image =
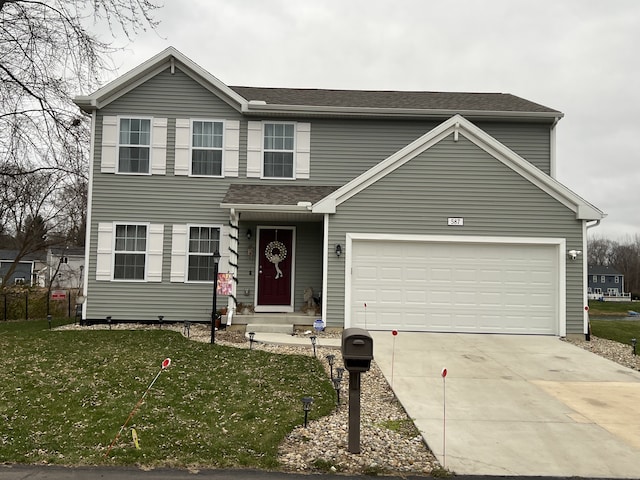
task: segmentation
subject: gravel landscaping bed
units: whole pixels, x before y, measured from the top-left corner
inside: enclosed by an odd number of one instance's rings
[[[291,471],[311,473],[320,471],[356,474],[420,474],[441,473],[441,466],[427,447],[418,431],[397,400],[378,367],[374,362],[370,371],[362,375],[361,394],[361,454],[348,453],[348,371],[342,383],[340,402],[334,413],[309,423],[307,427],[297,427],[289,434],[279,448],[279,459],[283,468]],[[592,336],[590,342],[574,339],[563,340],[634,370],[640,370],[640,357],[633,355],[630,346]],[[249,348],[250,344],[242,331],[217,331],[216,342],[238,348]],[[311,346],[305,347],[282,345],[270,345],[254,342],[252,348],[278,353],[313,355]],[[188,337],[192,340],[207,342],[211,339],[209,326],[196,324],[191,326]],[[336,354],[334,369],[341,366],[341,357],[338,350],[319,347],[317,353],[329,373],[329,366],[325,356],[330,353]],[[158,326],[126,325],[114,325],[113,329],[150,328],[158,329]],[[181,325],[170,325],[162,327],[186,333]],[[86,329],[109,328],[105,325],[95,325]],[[318,336],[337,336],[341,334],[322,333]],[[81,328],[67,325],[65,328]]]

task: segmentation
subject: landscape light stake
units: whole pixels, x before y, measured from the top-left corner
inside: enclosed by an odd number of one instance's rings
[[[217,316],[217,297],[218,277],[219,263],[221,256],[217,249],[213,254],[214,267],[213,290],[213,297],[211,319],[211,330],[210,343],[213,344],[215,343],[215,323]]]
[[[119,438],[129,422],[133,417],[140,406],[143,402],[147,394],[154,384],[159,377],[163,370],[167,369],[171,364],[171,358],[165,358],[162,363],[160,371],[157,374],[153,380],[149,385],[136,405],[129,415],[125,422],[120,429],[118,433],[109,446],[104,456],[106,458]]]
[[[254,340],[255,332],[250,332],[248,333],[249,337],[250,345],[250,350],[252,350],[252,348]]]
[[[636,355],[636,350],[637,340],[636,338],[632,338],[631,341],[633,355]]]
[[[109,328],[110,331],[111,329],[111,322],[112,318],[111,316],[107,316],[106,318]]]
[[[335,355],[331,354],[327,354],[326,358],[330,367],[330,377],[333,381],[333,366],[335,362]]]
[[[332,380],[337,397],[336,398],[336,410],[338,410],[340,405],[340,391],[342,378],[341,377],[339,378],[337,377],[332,379]]]
[[[190,338],[190,330],[191,322],[187,321],[184,322],[183,333],[188,337],[186,338]]]
[[[304,428],[307,428],[308,418],[308,414],[311,409],[311,405],[314,401],[313,397],[303,397],[302,399],[304,414]]]
[[[50,315],[47,315],[47,318],[49,330],[51,330],[52,326],[52,315],[48,314]],[[634,347],[634,351],[635,353],[635,349]]]
[[[162,329],[163,320],[164,316],[160,315],[158,316],[159,324],[159,328]]]
[[[316,345],[317,337],[313,335],[309,337],[312,345],[313,351],[314,358],[316,355]]]

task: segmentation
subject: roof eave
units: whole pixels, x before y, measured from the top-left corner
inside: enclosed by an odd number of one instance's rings
[[[243,113],[249,115],[254,114],[258,115],[273,114],[282,115],[289,114],[294,115],[305,114],[315,116],[329,115],[334,116],[356,116],[387,117],[448,118],[458,114],[468,118],[503,119],[533,119],[553,121],[561,118],[565,115],[560,111],[540,112],[512,111],[455,110],[447,109],[418,109],[363,107],[346,107],[303,105],[279,105],[248,102],[243,106]]]
[[[262,204],[250,204],[228,203],[221,203],[220,208],[234,209],[240,212],[244,211],[263,212],[297,213],[305,213],[312,214],[309,202],[306,202],[302,205],[284,205]]]
[[[101,108],[167,68],[174,68],[177,61],[181,65],[183,71],[199,81],[201,85],[210,90],[216,90],[218,94],[222,94],[225,100],[240,111],[244,111],[247,100],[200,66],[173,47],[169,47],[138,66],[105,85],[90,95],[75,97],[73,101],[85,112],[90,112]]]

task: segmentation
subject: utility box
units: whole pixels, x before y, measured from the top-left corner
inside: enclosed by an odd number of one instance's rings
[[[373,340],[368,331],[360,328],[348,328],[343,331],[342,338],[342,353],[344,366],[350,372],[365,372],[369,370],[373,359]]]

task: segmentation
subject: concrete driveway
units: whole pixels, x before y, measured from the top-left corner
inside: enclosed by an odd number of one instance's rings
[[[457,474],[487,475],[565,476],[627,478],[640,478],[640,373],[611,362],[553,337],[537,336],[421,333],[401,332],[394,338],[390,332],[371,332],[374,342],[374,357],[404,407],[441,463]],[[440,374],[444,366],[448,373],[445,381]]]

